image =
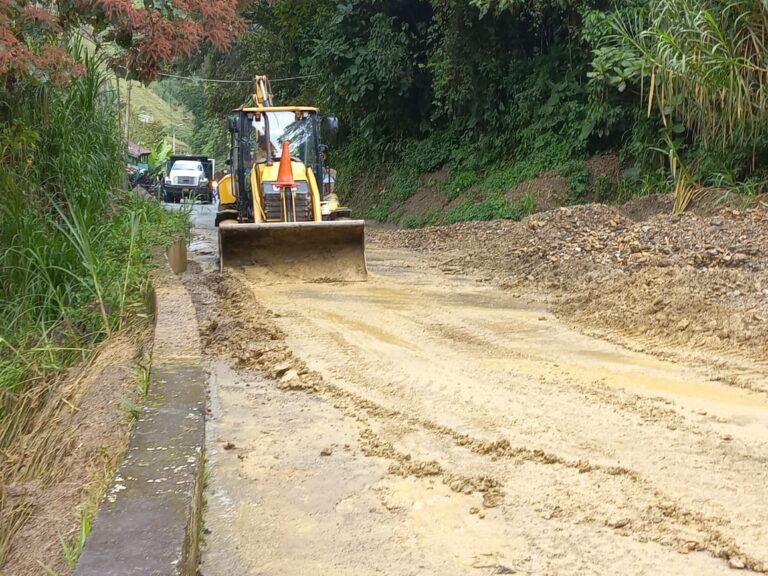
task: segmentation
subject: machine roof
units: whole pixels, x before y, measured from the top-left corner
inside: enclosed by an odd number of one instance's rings
[[[236,111],[249,112],[294,112],[298,111],[305,112],[313,112],[318,113],[319,109],[315,107],[299,106],[274,106],[272,107],[243,107],[236,110]]]

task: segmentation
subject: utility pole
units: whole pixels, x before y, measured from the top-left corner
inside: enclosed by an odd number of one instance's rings
[[[126,77],[127,85],[127,99],[125,125],[125,137],[126,143],[129,142],[130,132],[131,108],[131,95],[132,81]]]
[[[172,147],[174,155],[176,152],[176,131],[177,127],[185,126],[184,125],[183,123],[173,124],[172,131],[173,147]]]
[[[119,75],[115,71],[115,77],[117,98],[118,120],[118,124],[119,130],[122,130],[123,114],[123,110],[121,98],[120,83]]]

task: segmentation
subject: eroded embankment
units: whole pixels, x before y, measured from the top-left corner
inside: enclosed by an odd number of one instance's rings
[[[143,321],[115,335],[97,347],[87,361],[52,379],[38,383],[14,399],[7,399],[14,410],[2,421],[3,433],[15,429],[15,441],[0,455],[0,548],[9,551],[5,564],[0,566],[0,574],[11,576],[37,576],[43,572],[42,564],[61,574],[69,573],[70,568],[65,558],[63,544],[77,550],[82,522],[94,513],[128,444],[131,427],[142,400],[140,391],[149,369],[148,362],[152,339],[152,327],[150,321]]]

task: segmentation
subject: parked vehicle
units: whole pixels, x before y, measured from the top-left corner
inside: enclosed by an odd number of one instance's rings
[[[206,203],[211,203],[213,198],[212,185],[212,178],[215,168],[215,160],[202,156],[170,156],[168,163],[168,176],[164,179],[163,190],[163,200],[167,202],[178,203],[184,198],[197,198]]]

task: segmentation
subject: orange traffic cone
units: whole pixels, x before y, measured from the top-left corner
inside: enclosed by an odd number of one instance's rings
[[[280,188],[288,188],[295,189],[296,185],[292,170],[292,166],[288,141],[284,140],[282,144],[282,151],[278,173],[278,177],[274,185]]]

